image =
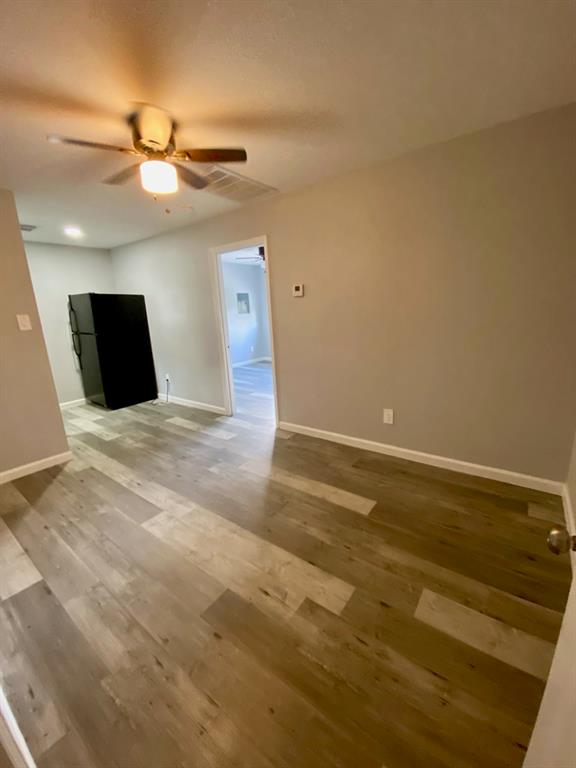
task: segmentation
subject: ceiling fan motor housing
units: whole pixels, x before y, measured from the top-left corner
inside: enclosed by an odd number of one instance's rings
[[[128,121],[132,129],[133,144],[135,149],[148,155],[156,153],[171,154],[175,148],[174,130],[176,126],[174,121],[166,111],[150,105],[143,105],[140,109],[129,116]]]

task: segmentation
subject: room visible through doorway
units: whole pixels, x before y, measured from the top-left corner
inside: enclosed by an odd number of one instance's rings
[[[219,253],[220,286],[225,328],[229,385],[231,392],[230,409],[237,417],[272,426],[276,422],[273,370],[273,358],[268,293],[267,265],[265,245],[252,245]]]

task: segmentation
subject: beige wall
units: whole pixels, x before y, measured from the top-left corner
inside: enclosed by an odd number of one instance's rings
[[[281,420],[557,480],[565,479],[576,418],[576,305],[572,299],[576,276],[576,244],[574,206],[576,199],[575,105],[504,125],[407,155],[376,169],[353,173],[149,240],[113,250],[117,290],[145,292],[150,311],[151,329],[159,373],[170,371],[177,395],[218,405],[224,404],[217,323],[208,248],[266,234],[268,238]],[[290,289],[293,282],[304,282],[307,297],[293,300]],[[395,408],[395,425],[382,425],[382,408]]]
[[[42,332],[20,232],[12,194],[0,189],[0,477],[9,470],[66,452],[68,448]],[[28,332],[19,331],[16,321],[16,314],[29,314],[33,329]]]
[[[209,404],[223,405],[222,372],[216,310],[212,281],[212,267],[206,250],[190,242],[190,233],[175,232],[162,237],[127,246],[112,252],[116,290],[120,293],[139,293],[145,296],[157,378],[163,387],[165,374],[169,372],[171,380],[171,392],[175,396]]]
[[[28,242],[25,247],[33,285],[59,401],[63,403],[83,398],[84,394],[77,360],[72,346],[67,307],[69,294],[93,292],[115,292],[110,254],[108,250]]]

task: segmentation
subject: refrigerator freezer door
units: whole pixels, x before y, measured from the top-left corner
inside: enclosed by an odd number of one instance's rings
[[[69,307],[71,328],[73,332],[88,333],[93,333],[95,332],[92,308],[92,296],[95,294],[80,294],[78,295],[69,295]]]

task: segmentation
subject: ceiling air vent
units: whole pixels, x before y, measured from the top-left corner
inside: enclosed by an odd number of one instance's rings
[[[26,224],[20,224],[20,230],[24,232],[30,232],[34,231],[37,227],[36,225]]]
[[[208,173],[204,172],[204,176],[209,184],[206,191],[223,197],[235,202],[244,203],[257,197],[278,191],[276,189],[267,185],[236,173],[217,165],[213,165]]]

